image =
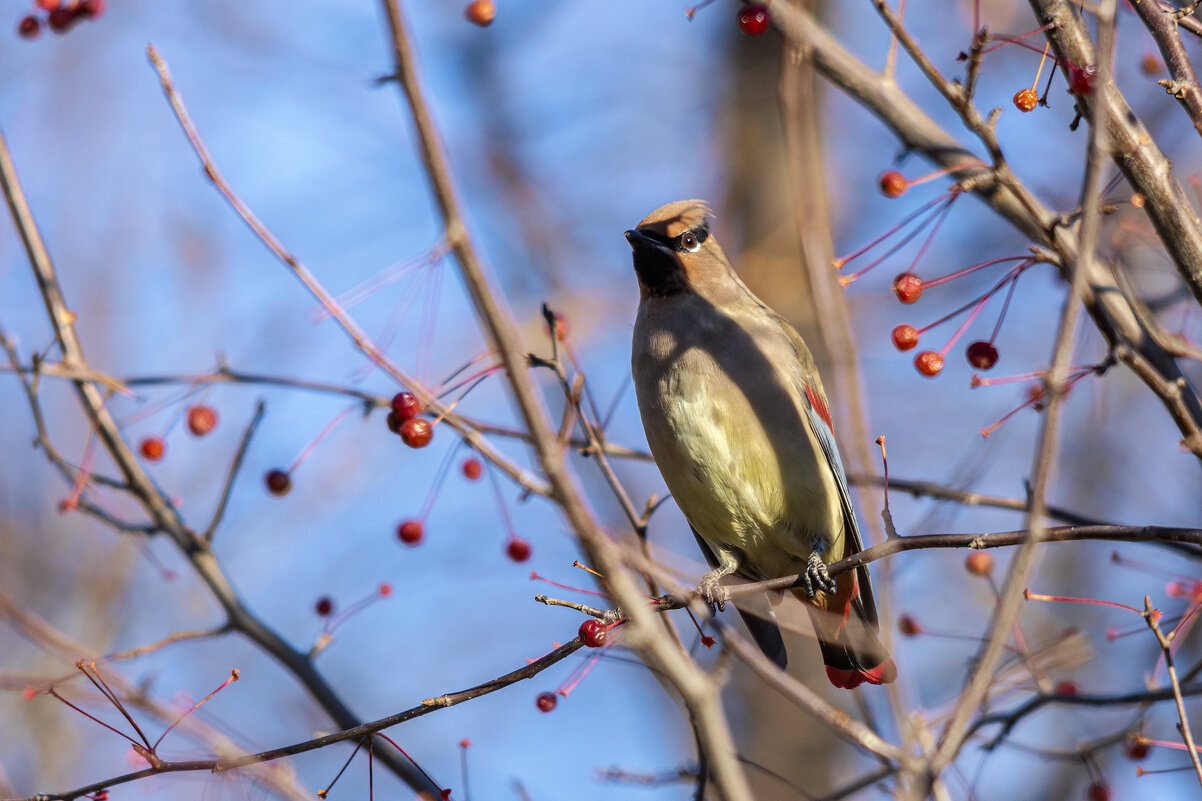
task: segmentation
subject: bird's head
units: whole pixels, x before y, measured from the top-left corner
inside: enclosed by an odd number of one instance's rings
[[[684,200],[667,204],[655,210],[625,235],[633,250],[633,261],[643,299],[671,296],[687,292],[706,294],[706,288],[729,281],[732,274],[726,257],[709,230],[709,222],[713,215],[707,204],[700,200]]]

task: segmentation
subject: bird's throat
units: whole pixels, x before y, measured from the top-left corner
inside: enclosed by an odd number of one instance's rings
[[[634,251],[633,256],[634,267],[639,280],[649,297],[666,297],[682,293],[689,289],[688,279],[678,260],[671,254],[655,248],[639,248]]]

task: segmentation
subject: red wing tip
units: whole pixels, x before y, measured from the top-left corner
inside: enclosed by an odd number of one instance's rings
[[[869,670],[849,670],[826,666],[826,672],[828,679],[834,687],[844,689],[853,689],[866,681],[874,686],[893,682],[897,676],[897,671],[894,661],[890,658],[876,667]]]

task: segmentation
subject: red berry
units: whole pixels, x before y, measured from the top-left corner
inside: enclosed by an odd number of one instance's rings
[[[483,470],[483,466],[480,460],[475,457],[470,457],[463,462],[461,469],[464,476],[468,479],[473,481],[477,480],[482,476]]]
[[[557,699],[554,693],[548,692],[543,692],[537,696],[536,703],[538,709],[545,713],[554,710],[557,704]]]
[[[423,538],[424,532],[424,527],[421,521],[414,520],[408,520],[403,522],[398,526],[397,533],[398,538],[407,545],[414,546],[420,543]]]
[[[532,547],[529,541],[518,537],[514,537],[507,543],[506,552],[509,558],[516,562],[524,562],[530,558],[532,551]]]
[[[422,410],[421,404],[413,394],[409,392],[399,392],[391,400],[391,407],[399,422],[403,423],[416,417]]]
[[[978,550],[974,550],[966,557],[966,569],[971,573],[975,575],[984,576],[988,575],[992,572],[994,564],[994,560],[992,555],[984,551]]]
[[[399,435],[402,422],[400,420],[394,412],[390,411],[386,417],[386,424],[391,433]]]
[[[489,25],[494,21],[496,13],[495,4],[490,0],[475,0],[469,3],[465,10],[465,18],[470,22],[481,27],[485,27]]]
[[[1109,787],[1103,780],[1098,780],[1093,782],[1088,786],[1086,796],[1089,801],[1109,801],[1110,797],[1110,792]]]
[[[758,4],[751,4],[742,8],[737,15],[737,24],[740,30],[746,34],[753,36],[760,35],[767,31],[770,24],[769,14],[766,6]]]
[[[62,0],[36,0],[35,5],[42,10],[49,12],[58,9],[62,4]]]
[[[892,285],[892,289],[900,301],[905,304],[911,304],[917,301],[923,292],[923,284],[921,278],[914,273],[907,271],[896,276]]]
[[[944,358],[937,352],[928,350],[919,353],[915,359],[915,366],[920,373],[928,377],[933,377],[941,371],[944,365]]]
[[[607,637],[607,628],[599,621],[593,618],[590,618],[582,623],[579,628],[578,635],[582,643],[588,647],[593,648],[598,648],[605,644]]]
[[[996,364],[998,357],[998,352],[996,348],[991,342],[983,341],[975,341],[966,348],[967,361],[975,368],[985,370],[991,369]]]
[[[1125,742],[1123,748],[1123,752],[1126,757],[1134,761],[1140,761],[1147,757],[1150,751],[1150,745],[1145,741],[1136,737],[1132,737]]]
[[[73,26],[78,16],[73,8],[59,7],[50,12],[48,18],[48,25],[55,33],[64,34]]]
[[[428,445],[432,438],[432,424],[423,418],[414,418],[404,422],[400,429],[400,436],[405,444],[413,448],[422,448]]]
[[[1054,686],[1053,690],[1055,694],[1065,696],[1076,696],[1079,690],[1073,681],[1061,681]]]
[[[327,617],[333,612],[333,600],[327,596],[323,596],[316,602],[315,607],[316,614],[322,617]]]
[[[283,470],[277,469],[272,469],[265,475],[265,483],[270,493],[278,497],[282,497],[288,494],[291,488],[291,479],[289,473]]]
[[[142,457],[149,461],[156,462],[162,459],[165,453],[165,442],[159,437],[146,437],[139,443],[139,451]]]
[[[1039,412],[1043,411],[1045,407],[1044,399],[1045,395],[1043,384],[1032,384],[1027,391],[1027,401],[1031,406],[1034,411]]]
[[[1013,102],[1018,109],[1024,113],[1032,111],[1038,103],[1038,97],[1034,88],[1026,88],[1016,93],[1013,98]]]
[[[900,351],[907,351],[913,349],[918,344],[919,334],[917,330],[911,325],[907,324],[901,324],[894,328],[891,335],[892,341],[896,348]]]
[[[895,198],[900,196],[906,192],[908,188],[908,182],[900,172],[892,170],[882,174],[879,179],[879,187],[882,194],[889,198]]]
[[[389,597],[393,592],[393,588],[390,583],[384,582],[379,585],[378,590],[378,594],[382,597]]]
[[[1086,96],[1092,94],[1094,90],[1094,83],[1097,69],[1096,65],[1086,65],[1079,68],[1070,64],[1068,68],[1069,78],[1069,88],[1072,93],[1082,96]]]
[[[23,38],[31,40],[36,38],[40,35],[41,29],[41,25],[37,17],[31,15],[27,15],[20,20],[18,26],[18,34]]]
[[[86,18],[94,19],[102,15],[106,9],[106,4],[105,0],[82,0],[79,9],[80,15]]]
[[[199,437],[208,434],[216,427],[218,418],[214,409],[206,405],[193,405],[188,408],[186,413],[188,429],[194,435]]]
[[[898,619],[898,628],[900,633],[905,636],[916,636],[922,633],[922,627],[913,617],[907,614],[902,614]]]

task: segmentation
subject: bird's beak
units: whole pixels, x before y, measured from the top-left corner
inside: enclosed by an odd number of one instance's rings
[[[633,250],[646,249],[655,249],[667,252],[668,248],[660,242],[648,236],[637,230],[627,230],[624,234]]]

